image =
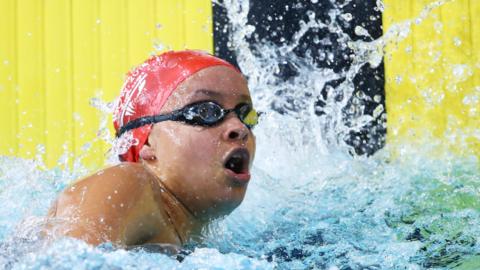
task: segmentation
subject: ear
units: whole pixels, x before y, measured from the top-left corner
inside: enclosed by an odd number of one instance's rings
[[[147,143],[142,147],[142,148],[139,153],[140,158],[148,162],[153,161],[157,159],[156,156],[154,149]]]

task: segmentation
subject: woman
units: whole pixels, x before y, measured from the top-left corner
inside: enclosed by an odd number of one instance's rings
[[[114,113],[114,124],[119,142],[123,145],[120,157],[123,162],[116,166],[108,168],[77,182],[61,193],[49,212],[50,223],[48,233],[53,237],[66,236],[78,238],[95,245],[104,242],[110,242],[122,246],[140,245],[150,243],[160,243],[181,246],[193,240],[211,220],[230,214],[242,201],[250,178],[250,170],[255,152],[255,138],[251,130],[257,122],[257,114],[253,108],[246,80],[238,70],[227,62],[205,53],[194,51],[166,52],[151,58],[128,74]]]

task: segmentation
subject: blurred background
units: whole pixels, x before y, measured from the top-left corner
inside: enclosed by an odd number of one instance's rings
[[[0,155],[42,159],[48,168],[55,165],[70,166],[80,158],[85,166],[98,168],[103,165],[113,135],[108,110],[120,90],[125,73],[151,55],[170,49],[201,49],[236,63],[236,50],[230,39],[232,30],[222,1],[198,0],[0,0],[0,121]],[[343,16],[339,26],[356,41],[371,42],[377,40],[381,64],[364,66],[355,76],[355,90],[363,103],[363,113],[374,116],[375,120],[361,129],[350,133],[345,140],[355,148],[356,154],[372,154],[386,144],[391,145],[407,142],[412,145],[435,141],[442,151],[478,156],[480,152],[480,74],[480,17],[480,0],[437,1],[427,0],[357,0],[261,1],[251,1],[247,22],[255,27],[250,42],[279,44],[291,39],[298,29],[298,20],[308,21],[309,11],[313,11],[320,20],[328,21],[330,14],[325,13],[334,5],[342,6]],[[297,56],[313,58],[317,67],[328,67],[337,72],[352,66],[354,48],[339,43],[340,38],[330,31],[317,31],[313,28],[302,36],[294,52]],[[287,62],[279,65],[279,76],[286,81],[296,73],[295,67]],[[331,81],[324,87],[323,95],[343,81]],[[292,108],[287,105],[272,105],[272,109],[281,112]],[[319,98],[316,113],[321,116],[323,104]],[[389,39],[379,39],[383,35]]]
[[[212,20],[211,0],[180,1],[158,0],[139,1],[109,0],[105,1],[89,0],[85,1],[69,0],[0,0],[0,9],[3,13],[0,20],[0,60],[0,115],[0,154],[31,158],[41,155],[49,167],[56,165],[61,157],[71,165],[73,160],[80,158],[89,166],[97,167],[102,165],[110,145],[99,138],[101,131],[102,111],[92,106],[96,98],[105,102],[112,102],[119,92],[126,72],[152,55],[168,49],[202,49],[213,53]],[[111,129],[111,122],[108,118],[104,126]]]

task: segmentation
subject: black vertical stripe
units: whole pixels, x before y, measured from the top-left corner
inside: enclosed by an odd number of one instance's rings
[[[270,42],[280,46],[284,40],[290,40],[299,27],[300,20],[308,21],[308,11],[314,11],[317,20],[324,22],[331,20],[328,12],[335,7],[331,0],[250,0],[250,12],[248,18],[249,24],[255,25],[255,31],[250,40],[251,44],[259,42]],[[303,58],[308,52],[314,59],[318,67],[330,68],[337,72],[348,68],[352,63],[351,55],[354,52],[339,40],[339,35],[323,29],[311,29],[300,39],[300,45],[295,48],[294,53]],[[346,33],[354,40],[370,41],[382,36],[382,15],[376,4],[377,0],[353,0],[351,1],[335,1],[343,16],[337,17],[337,21],[344,33]],[[383,61],[377,68],[373,68],[366,64],[354,78],[355,93],[361,91],[366,94],[367,98],[363,100],[365,114],[372,114],[374,110],[379,104],[373,100],[376,95],[381,96],[381,103],[385,109],[384,74]],[[354,147],[357,154],[372,154],[384,146],[386,130],[383,119],[379,119],[357,132],[351,132],[346,140]],[[213,9],[214,19],[214,46],[216,55],[236,65],[235,54],[229,47],[229,37],[231,29],[224,8],[214,3]],[[286,63],[280,67],[282,78],[286,80],[297,74],[296,68]],[[360,26],[366,29],[371,37],[357,36],[354,31],[356,26]],[[343,80],[332,81],[327,85],[337,87]],[[323,56],[329,53],[333,54],[333,61]],[[319,100],[317,104],[320,109],[324,104]],[[323,110],[319,109],[316,114],[321,115]],[[329,40],[329,42],[317,42],[320,40]],[[325,87],[323,95],[327,91],[328,87]]]

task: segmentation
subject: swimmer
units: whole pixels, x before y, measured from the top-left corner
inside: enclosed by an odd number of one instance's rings
[[[255,153],[255,138],[251,129],[257,124],[258,116],[253,106],[246,80],[240,71],[227,62],[205,53],[188,51],[167,52],[149,59],[128,74],[113,115],[117,139],[124,148],[120,155],[121,164],[103,170],[81,180],[66,188],[59,196],[50,209],[48,216],[47,236],[52,239],[65,236],[81,239],[93,245],[109,242],[122,247],[153,244],[169,244],[180,247],[186,244],[199,241],[202,229],[213,220],[228,215],[242,202],[250,179],[250,171]]]

